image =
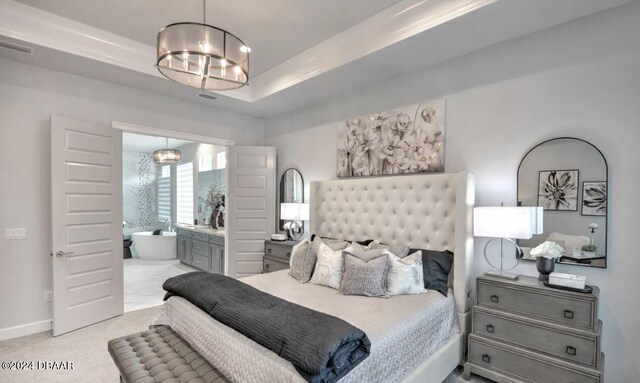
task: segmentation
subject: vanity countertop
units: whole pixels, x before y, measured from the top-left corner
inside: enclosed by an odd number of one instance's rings
[[[177,227],[178,228],[208,234],[217,236],[221,237],[225,237],[225,231],[224,229],[220,230],[216,230],[208,226],[194,225],[178,224]]]

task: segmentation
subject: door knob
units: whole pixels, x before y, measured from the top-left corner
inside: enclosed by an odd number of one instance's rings
[[[71,255],[75,253],[71,252],[65,252],[61,250],[57,252],[54,254],[58,257],[60,257],[64,255]]]

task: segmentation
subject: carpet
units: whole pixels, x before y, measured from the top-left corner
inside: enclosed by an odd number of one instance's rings
[[[0,361],[43,362],[73,362],[73,370],[32,370],[14,371],[0,370],[0,382],[5,383],[67,383],[71,382],[88,383],[118,383],[119,374],[107,350],[107,342],[114,338],[146,330],[159,312],[159,306],[140,310],[128,312],[121,316],[104,321],[54,338],[50,331],[0,342]],[[461,378],[462,368],[458,367],[443,383],[468,383]],[[491,381],[475,376],[468,382],[477,383],[487,383]]]

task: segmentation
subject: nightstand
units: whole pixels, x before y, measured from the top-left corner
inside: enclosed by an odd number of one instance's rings
[[[265,254],[263,258],[263,273],[266,273],[290,268],[289,264],[293,246],[295,246],[299,241],[281,241],[265,240]]]
[[[477,303],[472,312],[472,332],[469,336],[468,351],[463,377],[468,380],[472,373],[503,383],[530,382],[575,382],[602,383],[604,367],[604,354],[600,352],[602,322],[598,318],[599,289],[594,285],[592,293],[585,294],[546,287],[534,277],[521,276],[516,280],[511,280],[482,276],[477,278]]]

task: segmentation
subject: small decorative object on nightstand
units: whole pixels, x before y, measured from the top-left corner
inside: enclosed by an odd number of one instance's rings
[[[283,241],[265,240],[265,254],[263,258],[263,273],[287,269],[290,269],[290,260],[292,249],[299,241]]]
[[[485,237],[500,238],[500,262],[499,267],[493,264],[490,260],[487,253],[488,246],[493,240],[488,241],[485,246],[483,252],[485,260],[490,266],[499,271],[495,272],[486,272],[485,275],[490,275],[496,277],[510,279],[517,279],[519,275],[508,272],[517,266],[523,255],[522,251],[513,239],[530,239],[533,235],[542,233],[543,229],[542,220],[544,210],[540,207],[501,207],[476,207],[474,210],[474,236],[479,237]],[[503,241],[511,242],[515,247],[517,251],[515,265],[509,268],[504,267]]]
[[[503,383],[532,382],[540,383],[553,382],[579,382],[602,383],[604,367],[604,354],[600,352],[602,323],[598,318],[599,288],[593,285],[590,294],[547,288],[534,277],[522,276],[516,281],[486,276],[477,277],[477,304],[472,311],[472,331],[469,337],[467,357],[463,377],[467,381],[472,373]]]

